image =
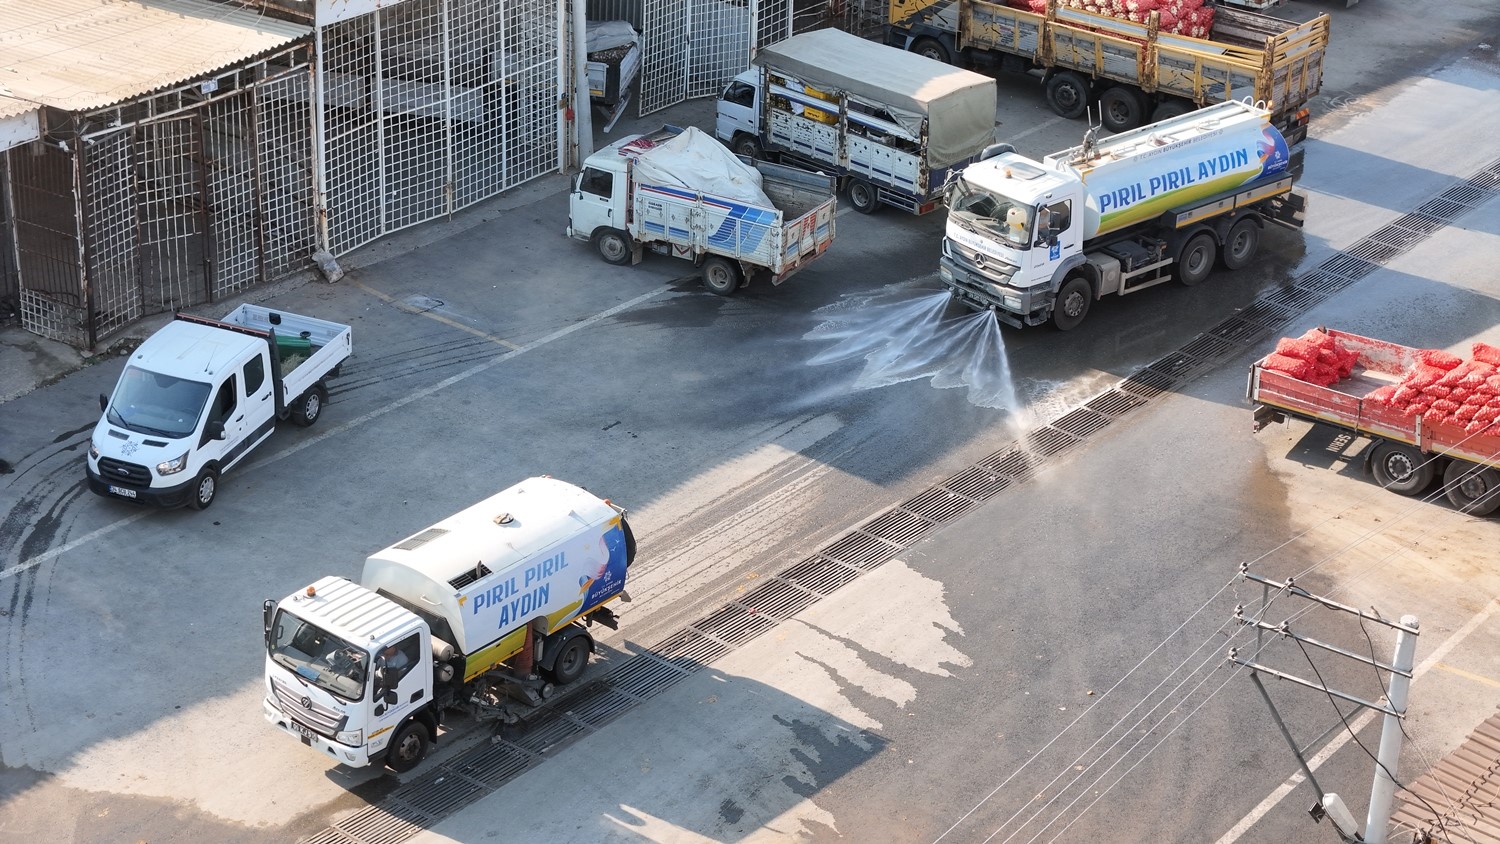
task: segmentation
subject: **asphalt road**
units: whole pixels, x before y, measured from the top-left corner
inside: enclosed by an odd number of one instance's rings
[[[1493,92],[1489,53],[1422,92],[1416,119],[1381,120],[1382,108],[1410,86],[1329,67],[1324,90],[1355,91],[1318,127],[1307,167],[1317,220],[1303,238],[1278,234],[1263,243],[1265,259],[1254,268],[1190,290],[1166,288],[1099,305],[1080,332],[1006,332],[1009,363],[1021,405],[1016,411],[976,406],[964,389],[938,389],[925,380],[857,390],[863,361],[810,364],[829,348],[807,334],[832,317],[846,319],[870,298],[930,286],[941,218],[839,217],[835,250],[783,288],[749,288],[730,300],[704,294],[684,264],[656,257],[633,269],[604,266],[585,245],[561,238],[566,198],[546,187],[406,240],[422,244],[358,268],[340,286],[308,285],[276,298],[276,305],[354,325],[356,352],[317,428],[280,430],[251,463],[226,476],[220,499],[206,512],[144,512],[92,497],[80,483],[95,394],[109,390],[119,364],[95,366],[0,407],[14,471],[0,478],[0,591],[5,623],[4,710],[0,713],[0,841],[281,841],[319,829],[396,787],[391,779],[329,767],[266,726],[260,716],[259,600],[287,594],[322,573],[354,576],[367,554],[509,484],[537,472],[568,478],[629,506],[641,541],[636,601],[612,648],[652,643],[845,532],[851,526],[1007,445],[1032,420],[1050,418],[1283,283],[1300,260],[1314,261],[1405,211],[1490,153],[1463,141],[1493,116],[1464,106],[1468,92]],[[844,722],[870,733],[851,746],[826,740],[843,773],[804,795],[827,815],[821,835],[916,841],[955,820],[1074,709],[1111,682],[1141,642],[1159,640],[1185,606],[1228,580],[1197,561],[1242,559],[1293,527],[1294,516],[1253,473],[1256,444],[1161,430],[1173,419],[1131,421],[1108,448],[1077,453],[1062,472],[994,504],[870,579],[890,591],[848,611],[865,620],[892,596],[912,595],[961,645],[929,636],[908,660],[911,690],[885,687],[912,731],[862,723],[863,698],[841,713]],[[1227,742],[1227,726],[1205,728],[1183,751],[1192,761],[1152,787],[1122,790],[1131,841],[1160,826],[1163,800],[1205,802],[1227,770],[1283,751],[1263,729],[1238,757],[1202,753]],[[1351,58],[1395,79],[1425,67],[1429,50],[1473,49],[1480,5],[1450,4],[1402,34],[1413,42],[1365,42]],[[1025,153],[1076,143],[1077,125],[1054,119],[1031,90],[1003,98],[1000,125]],[[1405,268],[1401,282],[1424,285],[1421,303],[1489,326],[1476,303],[1456,299],[1430,265]],[[1183,459],[1215,482],[1164,507],[1139,492],[1148,479],[1180,493]],[[1163,840],[1206,840],[1238,816],[1222,807]],[[1202,398],[1218,421],[1237,418],[1233,390],[1217,384]],[[446,740],[434,765],[485,740],[478,730]],[[767,817],[727,808],[709,838]],[[1251,805],[1285,770],[1238,781]],[[1433,260],[1462,262],[1474,252],[1462,235]],[[924,811],[904,827],[882,823],[919,799]],[[1400,296],[1384,302],[1389,319],[1410,318]],[[1253,699],[1231,711],[1263,726]],[[1367,0],[1352,13],[1400,18]],[[1412,342],[1446,346],[1480,330]],[[775,678],[746,679],[771,696]],[[682,112],[703,126],[701,104]]]

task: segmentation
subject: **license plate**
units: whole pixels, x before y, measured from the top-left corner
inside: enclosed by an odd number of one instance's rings
[[[304,743],[309,743],[314,739],[315,733],[309,728],[294,720],[289,720],[289,724],[292,730],[300,736]]]
[[[133,499],[137,498],[137,490],[111,485],[107,487],[110,493],[124,497]]]

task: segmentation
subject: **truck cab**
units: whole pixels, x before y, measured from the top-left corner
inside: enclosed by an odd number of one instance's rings
[[[739,74],[731,80],[721,94],[716,106],[715,136],[737,154],[754,158],[760,153],[758,139],[760,132],[759,118],[760,110],[760,73],[757,68]]]
[[[87,460],[87,478],[92,490],[102,495],[168,507],[188,505],[201,510],[214,500],[219,475],[272,433],[278,409],[273,397],[274,379],[267,345],[263,339],[187,322],[175,322],[145,341],[130,358],[112,396],[100,395],[101,418],[94,428]]]
[[[390,761],[399,769],[407,759],[412,766],[423,757],[437,726],[427,707],[434,697],[433,645],[431,631],[423,619],[393,601],[342,578],[325,577],[282,603],[268,602],[265,608],[266,682],[263,710],[269,722],[338,762],[353,767]]]
[[[1072,267],[1085,261],[1078,219],[1085,202],[1081,182],[1065,173],[1044,167],[1010,151],[967,167],[949,183],[946,199],[949,208],[940,272],[945,282],[960,289],[973,285],[985,288],[1012,313],[1032,314]],[[978,269],[981,273],[968,272],[967,267]]]
[[[567,233],[571,238],[596,242],[606,232],[625,232],[628,222],[627,214],[629,190],[626,159],[617,154],[603,155],[596,153],[586,160],[582,169],[575,178],[569,201],[569,225]],[[618,255],[608,253],[604,257],[611,263],[624,263],[630,256],[628,249],[621,249]],[[604,151],[614,151],[616,145],[612,145]],[[628,246],[628,240],[621,245]]]

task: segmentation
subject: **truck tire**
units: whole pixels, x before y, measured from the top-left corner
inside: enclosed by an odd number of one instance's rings
[[[1080,275],[1072,275],[1065,280],[1056,298],[1051,319],[1053,327],[1060,331],[1068,331],[1080,324],[1088,313],[1093,297],[1093,289],[1087,278]]]
[[[1486,517],[1500,508],[1500,472],[1491,467],[1484,467],[1465,461],[1454,459],[1449,461],[1443,476],[1445,493],[1454,507],[1469,515]]]
[[[1219,257],[1220,264],[1227,270],[1237,270],[1249,265],[1257,252],[1261,228],[1258,221],[1251,216],[1247,216],[1236,222],[1229,230]]]
[[[1201,231],[1185,241],[1176,258],[1177,276],[1179,283],[1185,286],[1194,286],[1206,280],[1213,270],[1218,250],[1217,242],[1211,232]]]
[[[864,214],[872,214],[879,209],[878,191],[869,183],[860,179],[850,179],[846,191],[852,207],[858,212]]]
[[[427,726],[419,720],[411,719],[400,727],[387,749],[385,764],[393,772],[404,773],[416,767],[425,756],[430,744],[430,737]]]
[[[1433,460],[1427,458],[1413,447],[1398,443],[1382,442],[1373,450],[1370,463],[1372,472],[1378,484],[1389,491],[1406,496],[1418,495],[1430,486],[1436,474],[1436,469]]]
[[[1064,118],[1075,119],[1084,115],[1090,99],[1090,83],[1082,74],[1071,71],[1059,71],[1048,77],[1044,84],[1044,91],[1048,105],[1056,113]]]
[[[1145,122],[1146,106],[1143,96],[1135,89],[1127,86],[1117,85],[1106,90],[1100,97],[1100,119],[1105,128],[1114,134],[1139,127]]]
[[[917,38],[912,44],[909,51],[930,59],[948,64],[953,64],[952,56],[948,48],[940,40],[929,37]]]
[[[742,133],[736,136],[732,146],[732,151],[737,155],[743,156],[752,159],[759,159],[761,156],[761,151],[756,140],[753,136]]]
[[[710,256],[704,262],[701,269],[702,279],[705,286],[709,291],[721,296],[731,296],[737,291],[741,282],[741,273],[739,267],[729,260],[720,256]]]
[[[547,673],[555,685],[562,686],[573,682],[581,677],[587,666],[592,650],[588,637],[584,635],[574,635],[564,643]]]
[[[595,233],[593,237],[594,245],[605,262],[614,265],[624,265],[630,263],[632,251],[629,236],[623,232],[612,228],[604,228]]]
[[[300,427],[308,427],[314,424],[320,417],[322,408],[326,399],[326,393],[322,385],[315,385],[294,402],[290,416],[291,422]]]
[[[190,508],[196,511],[206,510],[215,501],[217,489],[218,471],[214,466],[209,466],[201,470],[189,491],[187,503]]]
[[[1155,123],[1185,114],[1193,110],[1193,106],[1185,101],[1170,98],[1163,101],[1156,106],[1151,115],[1151,122]]]

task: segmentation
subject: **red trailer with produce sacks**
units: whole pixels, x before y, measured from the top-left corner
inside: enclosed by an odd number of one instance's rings
[[[1441,476],[1445,493],[1454,506],[1471,515],[1487,515],[1500,508],[1500,348],[1475,342],[1469,359],[1443,351],[1417,348],[1320,327],[1298,338],[1282,338],[1275,352],[1251,364],[1246,395],[1254,407],[1255,431],[1290,417],[1327,425],[1372,441],[1364,452],[1369,468],[1382,486],[1401,495],[1419,495]]]

